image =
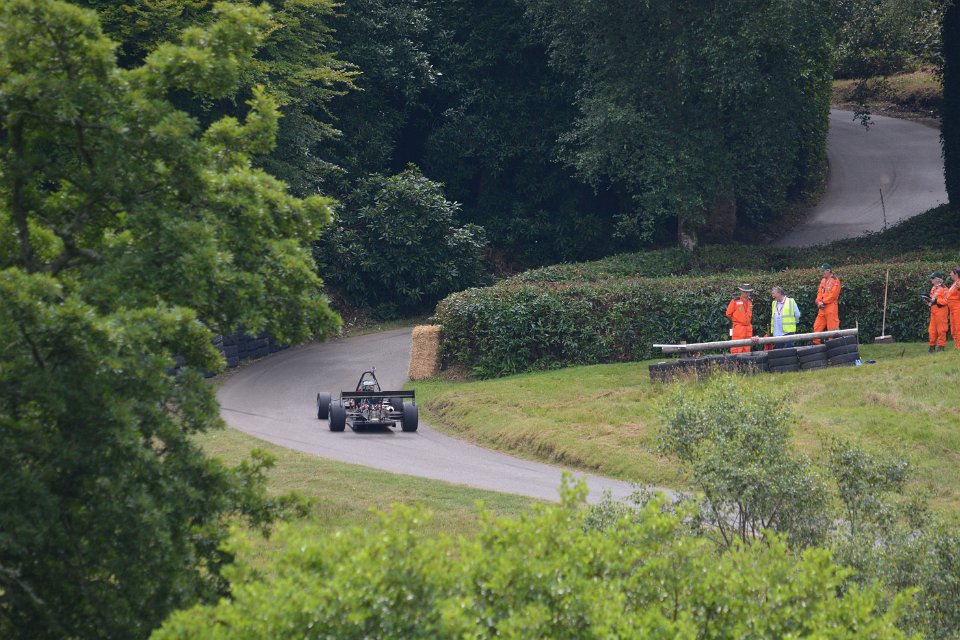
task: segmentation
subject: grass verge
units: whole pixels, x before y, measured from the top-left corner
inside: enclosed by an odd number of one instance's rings
[[[932,68],[923,68],[912,72],[868,79],[861,85],[855,80],[834,80],[833,85],[833,94],[832,101],[835,106],[850,107],[863,98],[871,112],[898,117],[918,120],[935,127],[943,105],[942,85]]]
[[[371,509],[388,510],[393,503],[420,504],[435,514],[426,532],[469,535],[479,530],[481,512],[476,503],[482,501],[485,509],[499,515],[518,515],[528,510],[535,500],[515,495],[481,490],[334,461],[287,449],[259,440],[241,432],[229,428],[196,436],[197,440],[207,453],[233,466],[248,457],[252,449],[264,450],[276,458],[276,464],[268,473],[268,492],[273,495],[295,492],[311,500],[311,512],[306,522],[300,523],[322,533],[356,525],[365,526],[378,521]],[[268,554],[277,548],[279,540],[259,540],[252,552],[257,556]]]
[[[425,419],[436,427],[482,445],[532,459],[561,464],[644,484],[683,488],[688,484],[677,464],[654,453],[656,435],[660,427],[659,409],[676,385],[651,384],[645,362],[577,367],[491,380],[467,382],[426,381],[414,383]],[[863,345],[862,356],[878,363],[855,368],[835,368],[816,373],[765,375],[749,380],[788,392],[795,417],[794,440],[800,449],[816,457],[826,437],[834,435],[908,458],[914,469],[913,487],[927,491],[935,508],[960,521],[960,416],[953,398],[960,364],[960,353],[950,351],[932,356],[922,344]]]

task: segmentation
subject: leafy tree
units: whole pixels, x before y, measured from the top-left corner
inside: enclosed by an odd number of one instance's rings
[[[101,33],[96,13],[58,0],[11,0],[0,4],[0,326],[0,450],[6,463],[0,471],[0,637],[142,638],[173,609],[225,592],[222,567],[232,559],[219,547],[237,516],[263,527],[285,512],[290,500],[269,501],[262,494],[264,457],[232,470],[202,455],[189,435],[220,424],[215,397],[197,371],[221,365],[209,343],[210,329],[265,328],[287,341],[330,331],[338,323],[321,294],[309,246],[329,217],[329,200],[291,197],[284,184],[252,164],[272,147],[279,117],[275,102],[262,90],[253,90],[245,122],[227,116],[205,125],[177,106],[181,100],[221,100],[233,95],[271,23],[268,10],[243,3],[217,3],[206,26],[185,29],[178,44],[161,44],[138,65],[118,67],[115,44]],[[176,351],[186,364],[181,376],[168,375]]]
[[[661,512],[659,502],[650,503],[636,519],[624,518],[602,531],[585,527],[587,511],[582,508],[583,490],[566,491],[562,506],[544,506],[519,519],[489,519],[474,540],[422,537],[423,513],[397,506],[375,526],[326,536],[294,532],[274,575],[261,577],[248,573],[231,600],[175,614],[154,637],[158,640],[203,635],[210,638],[393,637],[416,638],[454,637],[573,638],[596,637],[692,638],[775,637],[903,638],[895,623],[905,597],[884,613],[876,609],[877,591],[855,588],[838,597],[846,572],[835,565],[826,551],[813,548],[795,556],[779,538],[739,545],[717,555],[708,541],[685,534],[681,516]]]
[[[178,95],[178,104],[193,115],[210,122],[225,115],[241,117],[255,87],[262,86],[279,106],[283,116],[276,134],[276,144],[270,153],[262,155],[255,161],[275,177],[285,181],[293,192],[302,196],[316,194],[325,178],[339,174],[340,169],[322,158],[324,148],[340,135],[329,108],[331,101],[352,89],[356,70],[336,56],[332,49],[335,43],[331,26],[336,4],[331,0],[266,0],[270,11],[270,23],[262,32],[262,40],[251,63],[242,68],[236,92],[219,97]],[[176,41],[183,29],[206,26],[215,18],[214,3],[206,0],[167,0],[160,2],[117,3],[113,0],[76,0],[78,4],[98,10],[106,34],[118,41],[118,54],[122,67],[137,66],[162,43]],[[245,0],[228,0],[240,4],[246,4]]]
[[[944,101],[941,122],[941,130],[946,189],[950,204],[954,207],[960,206],[960,5],[954,0],[948,0],[942,25],[943,59],[943,85]]]
[[[418,169],[412,167],[397,175],[389,177],[377,174],[362,180],[337,210],[333,223],[318,245],[317,257],[325,277],[355,304],[372,307],[381,315],[389,317],[399,312],[421,309],[452,292],[482,283],[484,278],[482,251],[486,243],[483,229],[475,225],[455,226],[455,218],[459,205],[445,199],[441,185],[425,178]]]
[[[415,123],[432,115],[429,104],[442,73],[435,66],[437,27],[434,20],[434,3],[429,0],[356,0],[342,4],[333,22],[341,56],[361,70],[355,81],[357,89],[335,99],[331,106],[343,135],[325,151],[324,158],[343,168],[344,174],[331,176],[330,192],[341,194],[350,190],[352,181],[372,173],[392,173],[402,171],[408,162],[419,163],[422,142],[416,137],[423,134]]]
[[[590,1],[526,0],[531,14],[550,40],[553,64],[576,81],[579,117],[564,137],[569,161],[583,178],[595,186],[609,180],[633,197],[633,213],[622,220],[621,232],[647,238],[666,221],[676,221],[682,245],[696,245],[696,233],[711,217],[714,236],[727,239],[737,219],[754,220],[777,213],[788,197],[816,182],[824,159],[830,91],[830,4],[827,0],[701,1],[642,3],[619,1],[605,3],[602,10]]]
[[[939,29],[944,0],[834,0],[837,29],[835,51],[837,76],[865,79],[877,75],[886,75],[904,70],[912,63],[941,64],[941,51]]]

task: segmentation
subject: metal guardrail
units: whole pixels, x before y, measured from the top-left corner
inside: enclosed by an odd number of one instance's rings
[[[790,342],[805,341],[816,339],[827,339],[860,334],[858,328],[819,332],[815,332],[772,337],[766,337],[698,343],[664,344],[654,344],[653,348],[661,348],[664,354],[681,353],[687,353],[736,347],[786,343]]]

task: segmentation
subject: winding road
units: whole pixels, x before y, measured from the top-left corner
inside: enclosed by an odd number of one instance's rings
[[[947,202],[938,130],[914,122],[881,116],[872,116],[872,125],[867,129],[853,119],[853,112],[831,110],[828,143],[829,177],[826,191],[807,220],[776,242],[775,246],[811,246],[883,229],[885,208],[887,224],[891,225]]]
[[[237,371],[224,381],[218,393],[223,419],[231,427],[276,444],[320,456],[394,472],[544,499],[557,499],[562,469],[507,456],[443,435],[422,422],[418,433],[392,431],[332,433],[316,416],[315,399],[317,391],[352,390],[361,371],[375,364],[383,388],[399,388],[405,381],[410,349],[410,329],[405,329],[292,348],[270,356]],[[883,228],[882,187],[888,225],[946,201],[938,132],[921,124],[877,116],[869,131],[853,121],[851,112],[832,111],[828,150],[830,170],[827,192],[808,220],[776,243],[785,246],[812,245]],[[628,496],[634,488],[628,483],[577,472],[578,477],[586,477],[594,502],[607,490],[619,499]]]

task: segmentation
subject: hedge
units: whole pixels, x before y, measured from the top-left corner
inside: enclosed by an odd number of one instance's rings
[[[896,263],[946,260],[955,256],[960,245],[960,225],[956,224],[957,214],[944,205],[901,222],[885,231],[815,247],[796,248],[741,245],[704,246],[691,253],[678,247],[617,255],[591,262],[553,265],[514,276],[507,283],[540,282],[594,282],[614,276],[663,277],[673,275],[708,275],[731,272],[779,271],[787,269],[813,268],[827,261],[837,267],[877,262]]]
[[[802,314],[798,331],[811,331],[816,314],[814,305],[820,274],[813,268],[774,273],[762,272],[747,275],[679,278],[628,278],[568,283],[507,281],[489,288],[473,289],[451,295],[438,305],[434,320],[443,325],[443,354],[446,362],[464,365],[483,378],[572,365],[632,361],[656,357],[655,343],[697,342],[728,339],[729,322],[723,313],[739,282],[750,282],[755,289],[754,328],[762,336],[769,324],[771,286],[781,285],[797,302]],[[901,341],[926,340],[929,312],[918,296],[929,289],[928,273],[948,270],[960,262],[960,254],[951,262],[915,262],[890,265],[890,285],[886,332]],[[845,329],[859,324],[862,343],[881,333],[885,265],[872,264],[846,267],[837,271],[844,285],[840,303],[840,321]]]

